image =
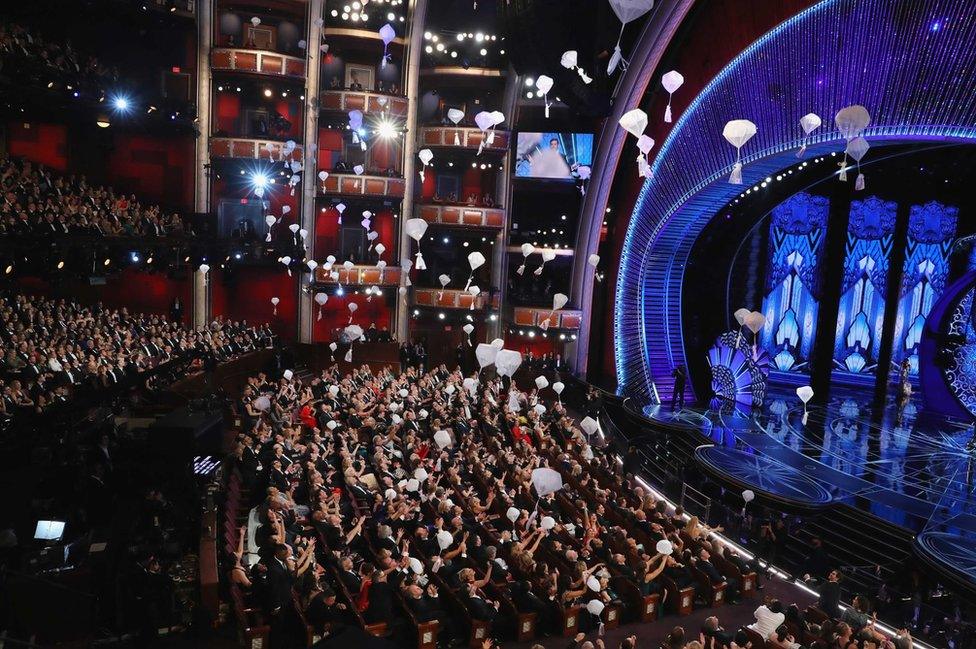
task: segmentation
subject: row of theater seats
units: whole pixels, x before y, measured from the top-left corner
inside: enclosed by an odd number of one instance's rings
[[[617,458],[584,442],[567,431],[512,442],[504,430],[498,435],[483,434],[477,444],[471,439],[460,441],[454,468],[444,471],[430,497],[412,501],[424,526],[441,530],[447,517],[463,519],[465,536],[439,548],[424,535],[396,541],[371,520],[385,506],[377,503],[378,496],[357,488],[354,480],[334,489],[347,520],[369,520],[356,541],[332,545],[323,529],[306,517],[297,523],[317,538],[316,553],[328,584],[356,627],[374,636],[404,638],[420,649],[432,649],[447,638],[477,647],[493,637],[526,642],[552,633],[568,637],[597,628],[612,629],[626,622],[652,623],[664,614],[687,617],[697,606],[718,609],[727,602],[730,589],[745,599],[757,596],[757,577],[730,548],[708,538],[707,528],[680,527],[680,517],[661,517],[665,522],[651,533],[633,514],[647,508],[649,496],[619,473]],[[394,612],[389,619],[371,619],[362,591],[356,592],[340,572],[340,554],[382,568],[395,566],[399,555],[419,561],[418,570],[439,593],[436,611],[420,608],[407,589],[393,588]],[[272,644],[274,621],[231,580],[228,592],[241,642],[250,648]],[[258,500],[244,485],[247,481],[236,467],[229,472],[224,520],[224,551],[230,557],[238,543],[240,524],[247,522],[249,506]],[[656,546],[667,539],[686,563],[652,577],[661,585],[652,592],[640,586]],[[293,591],[291,615],[299,622],[307,647],[335,630],[308,618],[301,592]],[[548,466],[559,472],[564,486],[552,498],[540,498],[526,480],[529,468]],[[581,576],[584,584],[590,575],[600,576],[600,588],[576,593],[568,600],[561,597]],[[721,578],[713,579],[690,559],[706,550]],[[798,627],[790,629],[799,641],[823,648],[827,642]],[[755,649],[763,649],[768,641],[746,627]],[[557,522],[544,534],[536,524],[549,515]],[[819,621],[827,616],[811,607],[806,614],[807,621]],[[430,463],[415,458],[409,473]],[[548,404],[554,420],[558,420],[559,405]],[[602,551],[594,550],[596,537],[604,544]],[[623,556],[621,564],[601,558]],[[498,551],[485,562],[486,548]],[[540,420],[529,414],[528,426]],[[388,491],[385,500],[401,497]],[[512,518],[513,505],[522,510]],[[783,649],[770,641],[770,649]],[[482,460],[491,457],[492,467]]]

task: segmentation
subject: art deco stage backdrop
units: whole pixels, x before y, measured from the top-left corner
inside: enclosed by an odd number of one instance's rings
[[[646,181],[629,224],[616,291],[615,349],[618,383],[622,391],[645,403],[656,390],[665,399],[670,398],[672,368],[693,363],[685,342],[684,281],[693,246],[706,225],[718,214],[787,171],[801,172],[802,163],[845,151],[846,141],[832,120],[838,110],[856,103],[865,107],[872,119],[862,134],[872,147],[863,162],[868,162],[891,144],[971,141],[976,135],[976,105],[966,99],[976,83],[976,69],[970,63],[976,50],[976,28],[972,27],[970,3],[959,0],[825,0],[773,29],[731,62],[682,113],[652,163],[653,177]],[[880,363],[883,341],[878,340],[878,324],[888,311],[888,298],[875,290],[890,277],[893,260],[900,272],[909,257],[925,257],[933,266],[923,268],[924,284],[938,285],[940,257],[929,253],[952,237],[940,227],[912,243],[926,249],[907,253],[908,239],[904,231],[888,232],[892,219],[871,198],[873,178],[868,171],[865,191],[854,192],[854,174],[845,186],[850,194],[842,221],[851,226],[846,250],[840,251],[846,273],[843,326],[838,333],[799,319],[762,335],[775,344],[777,334],[792,358],[781,356],[781,362],[801,370],[811,345],[822,339],[835,343],[834,362],[839,373],[855,376]],[[766,306],[787,318],[789,309],[812,308],[818,290],[809,260],[793,256],[799,281],[790,285],[795,294],[773,297]],[[744,185],[727,183],[736,152],[722,137],[723,124],[734,119],[750,119],[759,130],[742,151]],[[899,346],[892,357],[912,359],[911,348],[903,348],[913,325],[933,295],[928,286],[919,287],[913,271],[907,274],[906,294],[918,295],[918,304],[904,306]],[[799,119],[811,111],[823,117],[823,126],[805,138]],[[909,217],[898,215],[893,224],[908,228]],[[798,160],[796,153],[806,141],[805,157]],[[808,241],[808,252],[816,255],[816,241]],[[796,236],[786,226],[778,236]]]

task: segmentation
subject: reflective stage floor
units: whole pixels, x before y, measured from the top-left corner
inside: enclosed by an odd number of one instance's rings
[[[973,422],[959,422],[918,413],[915,401],[900,409],[891,401],[879,407],[844,394],[831,399],[826,407],[811,406],[805,418],[802,405],[794,394],[777,396],[774,391],[762,408],[734,407],[717,400],[705,407],[687,407],[674,412],[667,406],[647,406],[644,413],[652,419],[695,426],[715,443],[698,449],[695,456],[704,466],[738,484],[780,501],[811,508],[826,507],[833,503],[845,503],[917,533],[916,550],[976,584],[976,451],[972,450]]]

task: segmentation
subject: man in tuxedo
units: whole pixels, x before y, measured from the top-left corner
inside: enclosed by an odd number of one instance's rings
[[[841,594],[840,582],[841,576],[839,570],[833,569],[828,574],[826,583],[822,585],[819,596],[818,607],[830,617],[835,619],[840,617],[841,613],[839,605]]]
[[[475,585],[473,583],[466,585],[467,591],[466,601],[469,612],[473,618],[480,621],[493,622],[498,613],[495,603],[484,599]]]
[[[636,585],[638,582],[636,574],[632,568],[626,563],[625,555],[617,553],[612,556],[613,562],[613,567],[615,571]]]
[[[550,607],[545,602],[532,592],[529,580],[522,580],[512,584],[511,589],[511,594],[514,606],[519,613],[530,613],[535,612],[537,616],[536,620],[537,628],[544,632],[553,632],[552,624],[553,619],[550,613]]]
[[[358,594],[361,589],[362,584],[362,580],[359,574],[354,569],[353,559],[347,555],[340,560],[339,567],[339,576],[349,593],[353,595]]]
[[[277,544],[274,550],[274,555],[268,562],[268,597],[267,608],[269,613],[277,614],[280,609],[292,600],[292,589],[294,582],[294,578],[286,563],[291,551],[286,544]]]
[[[461,630],[456,619],[452,616],[448,615],[444,609],[437,588],[433,583],[429,582],[424,590],[416,582],[404,588],[404,596],[415,619],[420,623],[435,621],[440,623],[442,630],[441,640],[445,642],[453,642],[461,637]]]
[[[727,579],[721,574],[710,560],[710,555],[707,550],[702,549],[694,565],[704,573],[713,584],[723,583],[727,583],[726,592],[727,599],[731,603],[735,603],[738,599],[740,588],[737,580],[733,579]]]

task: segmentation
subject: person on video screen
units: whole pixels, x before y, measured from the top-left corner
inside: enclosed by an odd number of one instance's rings
[[[531,175],[535,177],[548,178],[567,178],[571,177],[570,167],[560,149],[558,138],[551,138],[548,148],[540,148],[530,156]]]

